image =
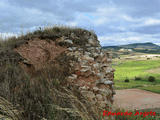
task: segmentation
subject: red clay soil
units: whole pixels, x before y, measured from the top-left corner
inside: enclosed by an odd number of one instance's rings
[[[114,105],[117,107],[123,108],[124,109],[133,110],[137,109],[136,110],[152,108],[160,108],[160,94],[154,93],[148,91],[137,89],[126,89],[122,90],[116,90],[115,100]]]
[[[66,48],[65,48],[57,45],[56,46],[54,41],[47,42],[46,40],[41,40],[37,38],[38,39],[31,40],[27,42],[29,43],[25,44],[24,44],[14,50],[17,52],[24,58],[29,62],[29,64],[33,65],[35,70],[39,70],[40,69],[47,63],[54,60],[58,55],[66,50]]]

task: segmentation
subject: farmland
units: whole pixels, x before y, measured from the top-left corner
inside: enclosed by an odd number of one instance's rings
[[[157,71],[160,67],[160,59],[156,59],[142,60],[134,60],[136,59],[129,60],[125,60],[125,59],[122,61],[118,60],[120,61],[115,60],[113,63],[113,67],[116,71],[115,72],[115,85],[116,89],[136,88],[138,88],[151,91],[153,92],[160,93],[160,73],[157,72]],[[149,76],[153,76],[155,78],[155,82],[149,82],[148,80]],[[130,82],[124,82],[127,78],[129,81]],[[138,78],[136,81],[135,78]],[[154,70],[155,68],[155,72],[153,72]],[[149,71],[151,70],[152,72]]]

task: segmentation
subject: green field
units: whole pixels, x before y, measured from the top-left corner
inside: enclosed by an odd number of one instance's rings
[[[160,73],[150,73],[146,70],[155,69],[159,67],[160,67],[160,60],[148,60],[138,61],[129,60],[131,61],[126,61],[122,63],[115,63],[118,65],[113,65],[113,68],[115,68],[115,85],[116,89],[134,88],[139,88],[155,92],[160,93],[160,86],[157,85],[160,85]],[[157,79],[156,80],[155,82],[149,82],[148,79],[149,76],[153,76]],[[142,79],[140,80],[135,81],[135,77],[139,77]],[[129,82],[127,83],[123,81],[127,78],[129,79]]]
[[[160,85],[156,86],[150,86],[142,87],[141,89],[153,92],[158,93],[160,93]]]

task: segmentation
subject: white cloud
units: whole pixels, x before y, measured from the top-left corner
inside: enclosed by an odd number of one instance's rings
[[[103,36],[99,36],[99,39],[102,46],[118,45],[121,45],[133,43],[142,43],[147,42],[160,43],[160,42],[159,38],[154,38],[152,35],[142,34],[137,33],[133,32],[128,32],[124,33],[120,33],[114,34]],[[157,36],[160,35],[159,33],[158,35],[155,36]]]
[[[155,43],[155,44],[160,46],[160,43]]]
[[[67,25],[69,26],[73,26],[74,27],[78,25],[79,24],[75,21],[71,22],[68,22]]]
[[[160,19],[156,19],[151,18],[147,19],[144,21],[144,25],[148,26],[149,25],[156,25],[160,24]]]
[[[92,21],[95,26],[97,26],[107,23],[108,19],[104,17],[99,17],[101,18],[98,18]]]
[[[46,0],[48,1],[39,0],[38,2],[34,0],[27,1],[17,0],[0,0],[0,12],[1,10],[0,19],[0,32],[5,33],[15,33],[19,34],[23,29],[23,32],[35,30],[39,26],[52,25],[56,24],[61,25],[77,26],[82,28],[94,30],[98,35],[102,45],[114,45],[131,43],[136,42],[144,42],[148,41],[158,43],[160,43],[160,33],[158,25],[160,25],[160,7],[159,9],[160,2],[156,2],[159,0],[152,0],[152,4],[151,4],[145,0],[130,0],[132,1],[126,0],[85,0],[85,2],[82,0],[76,0],[72,2],[65,0],[59,1],[61,0]],[[145,26],[153,26],[149,27],[145,28]]]

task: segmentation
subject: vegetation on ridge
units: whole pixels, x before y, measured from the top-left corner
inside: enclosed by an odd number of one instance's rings
[[[69,27],[61,26],[63,27],[59,26],[61,27],[58,26],[54,26],[56,27],[50,27],[40,28],[37,30],[33,32],[30,32],[25,35],[22,35],[17,38],[15,37],[8,38],[8,39],[4,41],[0,41],[0,48],[8,49],[12,49],[17,47],[21,45],[22,44],[27,43],[27,41],[32,40],[36,38],[38,38],[42,40],[56,40],[54,39],[59,38],[63,36],[67,37],[68,39],[72,39],[74,44],[77,45],[83,46],[84,45],[88,42],[88,35],[92,35],[96,38],[97,38],[96,34],[92,31],[85,30],[85,29]]]

